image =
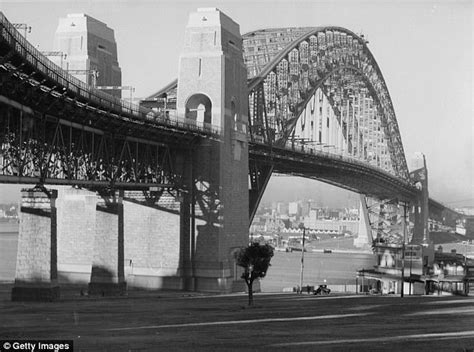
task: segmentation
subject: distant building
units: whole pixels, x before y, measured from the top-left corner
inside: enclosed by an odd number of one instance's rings
[[[328,217],[331,219],[338,219],[342,216],[341,215],[340,211],[336,210],[328,210]]]
[[[474,216],[474,207],[464,207],[462,208],[456,208],[455,210],[460,213],[462,214]]]
[[[355,208],[351,208],[349,209],[345,209],[345,217],[355,220],[358,220],[359,218],[359,209]]]
[[[56,56],[48,57],[53,61],[79,79],[90,85],[99,86],[113,86],[117,87],[121,86],[122,82],[121,70],[118,63],[117,46],[114,36],[114,31],[104,23],[92,17],[85,14],[68,14],[66,18],[60,18],[58,26],[55,34],[54,45],[54,50],[66,54],[66,57]],[[121,99],[121,89],[106,90],[106,92]]]
[[[251,234],[256,233],[260,233],[265,231],[265,217],[255,216],[250,227],[250,230],[249,230]]]
[[[334,232],[340,234],[346,233],[357,234],[359,230],[359,220],[351,220],[329,219],[320,219],[318,216],[318,210],[312,209],[307,217],[304,218],[304,224],[306,228],[319,231],[329,231]]]
[[[301,212],[300,210],[301,208],[299,202],[290,202],[288,205],[288,212],[289,216],[299,216]]]
[[[474,215],[469,215],[471,216],[466,216],[465,225],[464,223],[466,237],[470,239],[470,240],[474,240]]]
[[[284,220],[268,214],[266,215],[256,216],[253,221],[250,227],[250,233],[257,234],[277,234],[281,231],[285,229],[286,225]]]
[[[444,292],[467,295],[472,293],[474,289],[474,260],[453,251],[449,253],[443,252],[440,245],[435,253],[433,245],[425,246],[414,244],[403,245],[399,244],[377,243],[374,247],[374,251],[376,262],[374,269],[362,270],[358,272],[363,291],[371,290],[381,293],[402,293],[402,287],[405,294],[440,294]]]
[[[309,212],[311,208],[311,200],[307,200],[309,201],[303,201],[301,204],[301,216],[303,216],[304,217],[309,215]]]
[[[278,202],[276,206],[276,212],[280,215],[288,215],[288,204],[286,203]]]

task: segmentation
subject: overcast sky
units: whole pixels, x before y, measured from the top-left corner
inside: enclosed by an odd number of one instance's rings
[[[12,23],[28,23],[33,28],[27,39],[44,51],[53,49],[53,39],[59,18],[71,13],[86,13],[104,22],[114,30],[118,48],[118,57],[122,72],[122,84],[136,87],[135,97],[147,97],[177,77],[178,59],[183,42],[184,30],[189,14],[200,7],[217,7],[239,23],[242,34],[252,30],[275,27],[337,25],[365,35],[369,42],[369,46],[381,69],[393,101],[407,160],[416,152],[424,152],[428,163],[430,196],[450,206],[474,205],[473,162],[473,15],[474,9],[472,0],[460,1],[309,1],[288,0],[190,1],[133,0],[123,1],[42,1],[0,0],[0,9]],[[298,181],[299,187],[292,187],[293,178],[273,178],[269,194],[278,188],[283,195],[295,197],[312,193],[311,181]],[[12,187],[0,187],[0,201],[12,197]]]

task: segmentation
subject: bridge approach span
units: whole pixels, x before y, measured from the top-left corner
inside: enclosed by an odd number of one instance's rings
[[[94,188],[146,189],[150,187],[183,188],[182,182],[178,175],[184,166],[177,156],[192,148],[197,138],[219,139],[220,129],[207,123],[199,126],[174,115],[158,114],[150,109],[138,106],[112,96],[94,88],[77,79],[48,59],[22,36],[7,19],[4,14],[0,12],[0,123],[2,155],[0,162],[0,182],[8,183],[78,185]]]

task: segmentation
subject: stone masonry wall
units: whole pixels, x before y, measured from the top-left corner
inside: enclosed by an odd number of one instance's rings
[[[82,275],[81,273],[89,274],[91,269],[92,257],[93,256],[96,220],[96,207],[97,197],[95,192],[69,187],[58,188],[58,194],[57,209],[58,215],[58,267],[62,281],[82,281],[87,282],[89,279],[89,275]]]
[[[56,224],[56,213],[55,202],[58,192],[35,189],[22,191],[22,195],[20,219],[20,227],[15,280],[15,284],[12,290],[12,301],[51,301],[59,299],[60,294],[57,279],[57,247]]]
[[[125,266],[126,279],[129,286],[153,288],[168,288],[165,281],[173,281],[172,286],[176,289],[180,266],[180,204],[172,197],[162,196],[156,206],[146,206],[129,200],[124,202],[124,222]]]
[[[52,207],[51,200],[42,192],[34,192],[22,191],[22,198],[20,220],[20,226],[15,283],[33,284],[45,283],[49,284],[56,279],[56,256],[51,252],[56,250],[55,211],[52,211]]]

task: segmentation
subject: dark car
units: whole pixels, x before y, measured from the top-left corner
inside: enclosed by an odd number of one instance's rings
[[[314,291],[314,295],[329,295],[331,291],[328,287],[327,289],[327,285],[319,285],[319,287]]]

